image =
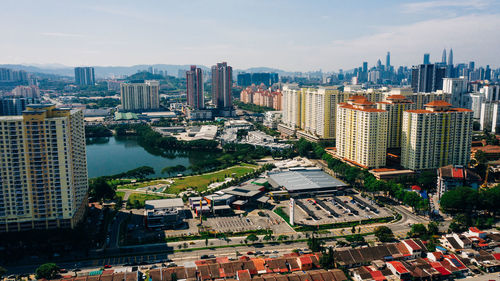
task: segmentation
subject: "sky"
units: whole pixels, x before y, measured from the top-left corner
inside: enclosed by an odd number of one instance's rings
[[[440,61],[443,49],[453,48],[455,63],[473,61],[478,65],[500,66],[500,0],[437,0],[433,1],[373,0],[342,1],[330,0],[179,0],[175,1],[163,0],[80,0],[0,0],[0,18],[3,23],[0,32],[0,64],[61,64],[69,66],[125,66],[139,64],[199,64],[209,66],[225,60],[234,68],[269,67],[292,71],[309,71],[313,70],[334,71],[351,69],[359,66],[366,60],[371,67],[379,58],[384,64],[386,53],[391,51],[391,65],[414,65],[422,62],[423,53],[430,53],[432,61]]]

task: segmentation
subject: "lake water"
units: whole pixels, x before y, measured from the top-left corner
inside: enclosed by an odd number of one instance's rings
[[[160,151],[148,151],[139,145],[135,137],[111,137],[107,138],[95,138],[87,140],[87,155],[88,177],[92,178],[107,175],[112,175],[127,171],[142,166],[149,166],[154,168],[156,173],[150,177],[156,177],[167,176],[161,174],[161,170],[168,166],[182,165],[187,167],[203,159],[209,159],[217,156],[216,153],[203,151],[171,151],[164,153]],[[183,173],[189,173],[189,169],[187,171]]]

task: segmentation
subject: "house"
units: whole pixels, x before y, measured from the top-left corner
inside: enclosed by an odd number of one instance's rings
[[[471,236],[477,237],[483,239],[485,239],[487,235],[487,233],[478,229],[477,227],[470,227],[469,230],[468,234]]]
[[[438,169],[437,187],[439,199],[447,191],[462,186],[469,186],[476,189],[481,185],[482,181],[480,176],[470,169],[466,167],[457,165],[448,165]]]
[[[391,261],[387,262],[387,268],[395,275],[401,279],[409,279],[410,277],[410,273],[406,267],[399,261]]]

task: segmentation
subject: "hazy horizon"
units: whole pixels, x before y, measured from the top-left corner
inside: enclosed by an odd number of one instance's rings
[[[14,24],[1,30],[0,64],[49,65],[59,64],[67,66],[127,66],[161,64],[184,65],[195,64],[209,66],[221,61],[226,61],[237,70],[255,67],[266,67],[292,71],[313,71],[321,69],[326,72],[358,68],[366,60],[372,67],[379,58],[384,64],[386,52],[391,51],[391,64],[395,66],[420,64],[424,53],[430,53],[432,62],[440,61],[443,48],[454,50],[454,63],[475,61],[477,66],[489,65],[493,68],[500,67],[500,57],[494,54],[500,47],[500,36],[496,36],[500,22],[500,0],[474,0],[398,1],[394,0],[350,2],[320,0],[305,4],[300,1],[233,1],[227,0],[205,1],[144,1],[140,3],[133,1],[89,1],[79,2],[8,0],[2,2],[0,15],[5,22]]]

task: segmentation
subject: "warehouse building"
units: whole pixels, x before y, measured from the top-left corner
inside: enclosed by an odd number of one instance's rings
[[[269,174],[269,182],[274,188],[286,190],[292,197],[297,196],[306,195],[310,196],[315,195],[326,194],[330,195],[343,194],[349,186],[349,185],[327,174],[318,168],[309,168],[307,169],[291,169],[288,171]]]

